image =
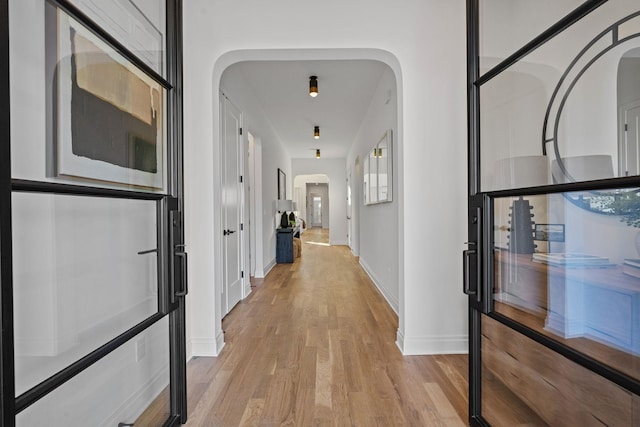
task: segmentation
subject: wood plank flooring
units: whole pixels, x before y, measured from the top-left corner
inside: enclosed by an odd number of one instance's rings
[[[189,426],[462,426],[467,424],[467,356],[402,356],[395,344],[397,319],[346,246],[324,246],[323,230],[312,229],[304,233],[302,255],[292,264],[277,264],[264,281],[257,281],[251,295],[237,306],[223,321],[226,345],[218,358],[195,358],[188,363]]]

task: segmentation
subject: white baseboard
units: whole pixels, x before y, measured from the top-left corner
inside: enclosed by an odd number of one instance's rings
[[[155,373],[149,380],[133,393],[114,411],[112,415],[101,424],[102,427],[109,427],[118,425],[119,422],[134,422],[164,389],[168,386],[169,374],[168,365]]]
[[[256,276],[256,277],[261,278],[265,278],[274,267],[275,267],[276,263],[276,258],[273,258],[265,267],[265,268],[261,277]]]
[[[404,336],[403,332],[399,329],[398,328],[397,333],[396,344],[403,355],[404,353]]]
[[[413,355],[426,355],[449,354],[468,354],[468,335],[421,337],[404,337],[398,330],[397,343],[404,356]]]
[[[222,331],[220,331],[216,337],[216,350],[217,348],[216,356],[220,354],[225,345],[224,336],[224,332]]]
[[[201,338],[193,338],[190,340],[191,344],[191,357],[217,357],[224,346],[224,337],[222,333],[220,333],[220,337],[216,337],[219,339]]]
[[[387,289],[381,283],[372,272],[370,268],[362,258],[360,258],[359,263],[372,281],[376,287],[381,293],[393,311],[398,315],[399,313],[399,303],[397,299],[389,293]]]
[[[265,277],[265,273],[263,268],[256,268],[255,272],[254,273],[253,277],[262,279],[263,278]]]
[[[340,246],[338,245],[344,246],[348,246],[348,240],[344,239],[339,239],[335,240],[330,240],[330,245],[333,246]]]

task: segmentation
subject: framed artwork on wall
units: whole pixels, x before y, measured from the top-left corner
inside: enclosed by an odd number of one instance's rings
[[[278,175],[277,179],[278,189],[278,200],[285,200],[286,198],[286,175],[279,167],[278,170]]]
[[[392,202],[392,190],[393,186],[392,173],[392,130],[388,129],[378,141],[376,145],[369,151],[364,159],[364,172],[363,177],[364,199],[364,204],[369,205],[388,202]]]
[[[166,105],[166,90],[162,85],[126,58],[105,41],[61,9],[51,6],[48,23],[55,26],[56,37],[54,98],[52,113],[55,130],[55,176],[84,180],[91,180],[156,189],[164,189],[166,161],[166,134],[165,127]]]

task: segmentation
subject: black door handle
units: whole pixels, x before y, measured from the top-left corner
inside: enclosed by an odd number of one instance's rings
[[[477,284],[476,280],[472,279],[471,275],[477,267],[476,266],[477,259],[475,259],[477,253],[475,249],[468,249],[463,251],[463,292],[468,295],[477,295]],[[474,261],[474,265],[472,265],[472,257],[474,257]]]
[[[184,248],[184,245],[176,245],[176,249],[179,249],[175,252],[175,256],[181,258],[183,263],[182,268],[182,283],[183,289],[175,293],[176,296],[186,296],[188,293],[188,278],[187,274],[188,264],[188,258],[187,253],[180,249],[179,247]]]
[[[228,230],[227,232],[229,235],[234,233],[237,231],[233,230]]]
[[[153,248],[155,249],[151,249],[137,252],[138,255],[143,255],[153,253],[157,253],[157,248]]]

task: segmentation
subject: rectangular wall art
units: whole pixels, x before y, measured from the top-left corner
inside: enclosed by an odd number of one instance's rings
[[[115,50],[107,43],[62,10],[56,9],[57,29],[56,97],[53,107],[53,117],[56,128],[56,175],[87,180],[95,180],[132,186],[160,189],[164,187],[166,155],[165,138],[165,115],[166,95],[164,87]]]

